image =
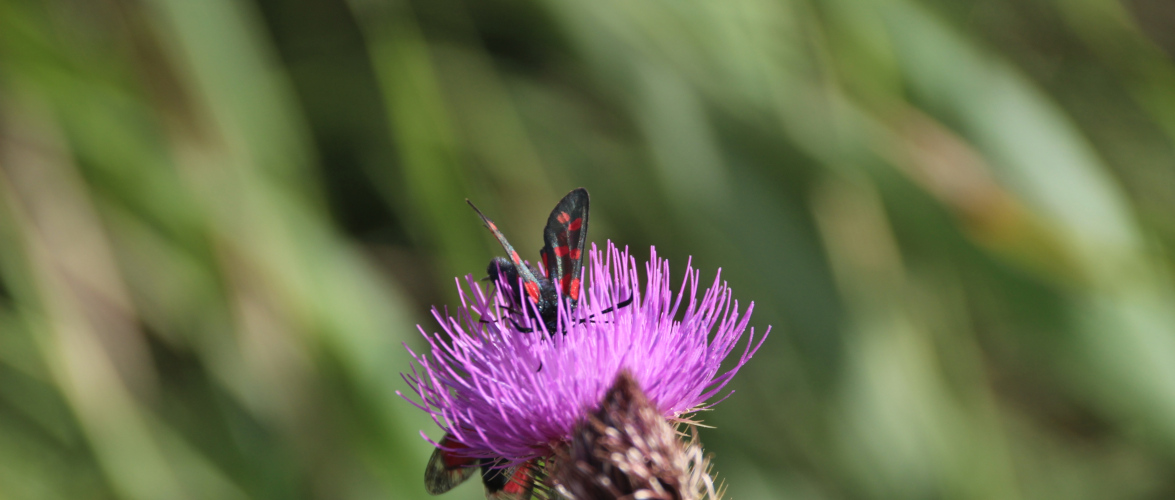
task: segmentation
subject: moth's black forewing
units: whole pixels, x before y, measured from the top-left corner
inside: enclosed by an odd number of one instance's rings
[[[567,194],[557,205],[549,216],[544,231],[544,246],[540,251],[547,273],[547,279],[558,287],[560,293],[570,302],[573,309],[579,298],[581,282],[582,264],[587,238],[589,207],[589,196],[586,189],[578,188]]]

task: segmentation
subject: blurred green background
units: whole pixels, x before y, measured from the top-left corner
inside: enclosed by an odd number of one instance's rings
[[[737,394],[707,414],[703,439],[733,499],[1157,499],[1175,495],[1175,2],[1158,0],[0,0],[0,499],[358,499],[423,498],[422,471],[430,450],[417,431],[438,435],[431,421],[395,396],[409,360],[401,344],[421,345],[415,323],[434,329],[427,307],[455,303],[454,276],[480,272],[499,248],[462,200],[472,198],[530,258],[537,258],[542,224],[555,201],[574,186],[592,193],[591,241],[615,240],[645,258],[650,244],[670,259],[679,278],[689,255],[708,277],[719,267],[741,301],[756,301],[754,326],[776,328],[773,337],[731,385]],[[478,499],[481,488],[473,481],[443,498]]]

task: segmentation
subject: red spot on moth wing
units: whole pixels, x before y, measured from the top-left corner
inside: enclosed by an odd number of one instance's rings
[[[448,469],[473,465],[478,460],[475,458],[458,455],[453,452],[437,449],[441,454],[445,467]],[[441,447],[453,450],[464,449],[468,447],[463,443],[456,440],[451,435],[446,435],[439,444]]]
[[[527,293],[533,302],[538,303],[540,298],[539,289],[538,285],[534,282],[526,282],[524,286]]]
[[[580,291],[580,280],[581,279],[577,278],[572,279],[568,288],[568,296],[573,300],[578,300],[579,295]]]
[[[512,262],[516,265],[521,266],[521,261],[520,257],[517,252],[518,251],[514,251],[511,255]]]
[[[452,469],[464,467],[472,467],[478,460],[474,458],[457,455],[453,453],[441,451],[442,457],[446,469]]]
[[[571,259],[576,260],[580,259],[581,254],[581,250],[577,248],[578,249],[574,249],[570,250],[569,254]]]
[[[562,276],[560,284],[562,292],[570,297],[570,289],[572,277],[569,273]]]
[[[567,256],[570,252],[567,246],[558,246],[554,250],[555,255],[560,257]]]
[[[498,229],[494,223],[490,221],[486,221],[488,228],[492,231],[497,231]]]
[[[533,485],[534,478],[531,463],[529,462],[518,467],[512,476],[508,484],[503,488],[503,492],[512,495],[520,495],[530,490]]]
[[[457,440],[452,436],[447,433],[439,444],[442,447],[452,449],[463,449],[468,447],[465,444]]]
[[[571,222],[568,228],[569,231],[574,231],[579,230],[582,226],[582,218],[577,218]]]
[[[570,219],[570,215],[566,212],[561,212],[556,218],[559,223],[566,224]]]

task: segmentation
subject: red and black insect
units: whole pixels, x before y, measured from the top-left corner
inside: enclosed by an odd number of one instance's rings
[[[578,188],[568,193],[556,206],[549,216],[543,233],[544,245],[540,252],[545,271],[545,275],[522,261],[520,257],[495,224],[467,200],[503,247],[509,257],[495,257],[488,266],[489,279],[500,285],[505,284],[515,290],[511,297],[512,305],[529,315],[535,309],[549,334],[557,330],[559,296],[568,303],[568,310],[574,310],[580,296],[582,265],[587,238],[589,199],[587,189]],[[520,279],[522,288],[516,289]],[[529,331],[516,325],[520,331]]]
[[[438,447],[432,455],[426,467],[425,476],[426,489],[429,494],[436,495],[446,492],[468,479],[480,468],[487,500],[526,500],[531,498],[538,469],[537,459],[515,467],[501,468],[495,459],[465,457]],[[449,435],[438,444],[450,450],[460,449],[464,446]]]
[[[504,248],[509,258],[495,257],[486,269],[492,281],[513,291],[510,297],[512,309],[528,315],[535,310],[549,333],[557,330],[559,297],[568,302],[568,310],[574,310],[580,296],[582,264],[586,242],[589,201],[587,189],[579,188],[567,194],[550,214],[543,235],[545,244],[540,251],[545,270],[545,274],[525,264],[494,223],[469,202]],[[447,434],[429,460],[425,474],[426,491],[434,495],[443,493],[470,478],[479,467],[487,498],[491,500],[523,500],[531,497],[539,468],[536,460],[510,468],[500,467],[497,459],[465,457],[458,454],[463,445]],[[515,328],[524,332],[531,331],[516,324]]]

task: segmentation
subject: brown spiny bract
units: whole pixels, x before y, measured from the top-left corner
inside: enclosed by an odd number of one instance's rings
[[[557,451],[550,472],[551,487],[561,495],[573,499],[696,500],[717,498],[706,460],[696,440],[683,441],[675,430],[649,401],[635,380],[626,372],[621,372],[600,407],[577,426],[571,444]]]

